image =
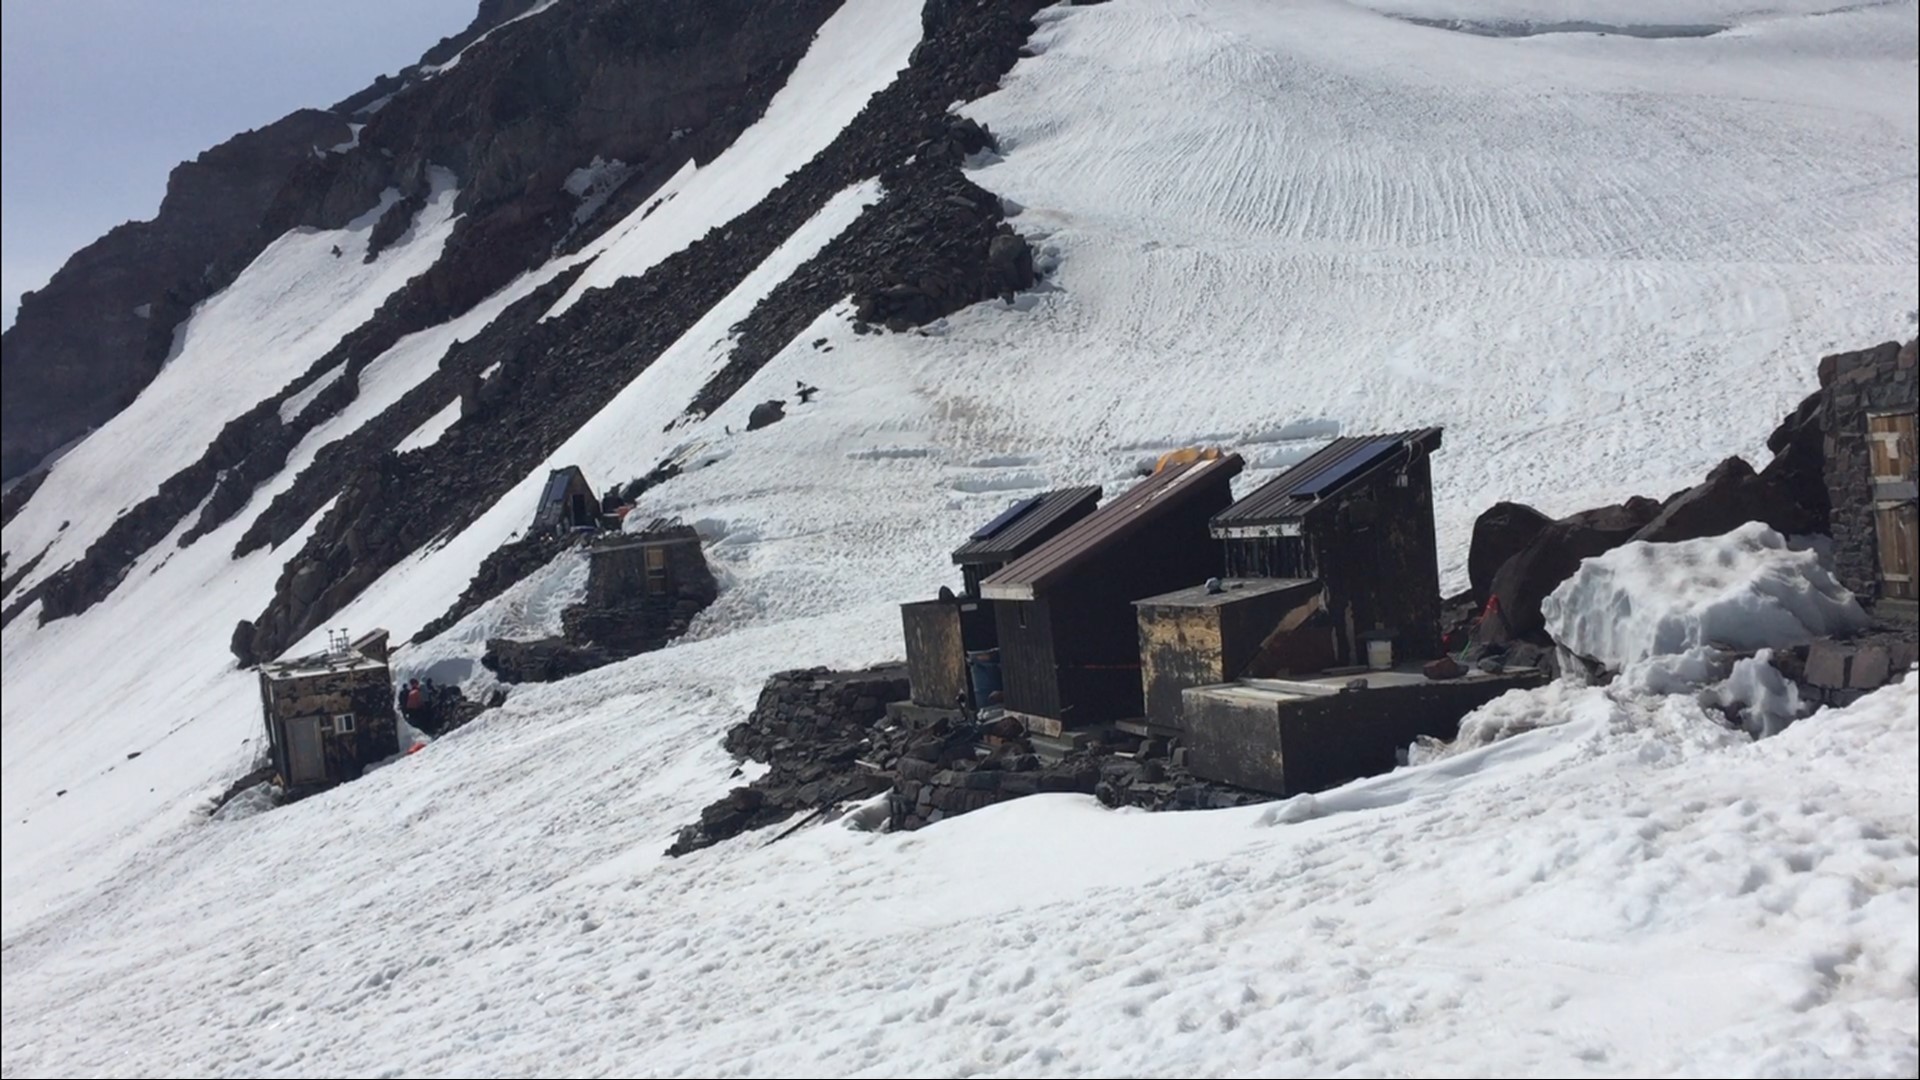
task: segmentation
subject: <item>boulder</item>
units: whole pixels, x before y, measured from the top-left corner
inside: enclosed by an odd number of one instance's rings
[[[1831,503],[1825,476],[1825,432],[1822,419],[1826,393],[1818,391],[1805,399],[1773,432],[1767,444],[1774,457],[1760,473],[1761,479],[1777,494],[1803,509],[1807,516],[1807,532],[1824,534],[1830,531]]]
[[[1657,515],[1659,504],[1647,498],[1634,498],[1622,504],[1579,512],[1545,526],[1524,549],[1507,560],[1493,577],[1489,593],[1497,603],[1493,611],[1475,628],[1474,641],[1482,645],[1499,644],[1518,639],[1540,638],[1545,629],[1539,603],[1578,569],[1580,562],[1624,544]]]
[[[785,418],[785,402],[781,400],[769,400],[754,407],[749,416],[747,430],[752,431],[764,428]]]
[[[1468,570],[1473,596],[1477,605],[1483,605],[1489,595],[1494,576],[1508,560],[1527,547],[1553,520],[1529,506],[1511,502],[1499,502],[1483,512],[1475,521],[1469,551]]]
[[[230,639],[230,649],[240,667],[252,667],[257,660],[253,650],[253,642],[255,635],[255,626],[251,620],[241,619],[235,626]]]
[[[1003,293],[1020,291],[1031,288],[1036,281],[1031,246],[1025,238],[1003,225],[1004,230],[993,237],[988,247],[988,261],[996,290]]]
[[[1758,475],[1744,459],[1731,456],[1713,469],[1701,484],[1669,500],[1657,517],[1638,530],[1631,539],[1652,542],[1673,542],[1722,535],[1750,521],[1759,521],[1786,535],[1803,535],[1825,522],[1816,521],[1816,515]]]

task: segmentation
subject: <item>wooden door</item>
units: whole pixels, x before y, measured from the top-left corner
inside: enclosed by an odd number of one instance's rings
[[[1916,590],[1916,541],[1920,539],[1920,507],[1910,500],[1904,504],[1877,507],[1875,512],[1883,597],[1920,600],[1920,590]]]
[[[1920,513],[1920,485],[1916,484],[1916,436],[1915,413],[1903,412],[1868,416],[1868,436],[1882,596],[1920,600],[1920,582],[1916,582],[1916,541],[1920,539],[1920,527],[1915,526]]]
[[[325,782],[327,778],[325,744],[321,727],[324,717],[300,717],[287,720],[285,724],[287,739],[289,784],[297,787]]]

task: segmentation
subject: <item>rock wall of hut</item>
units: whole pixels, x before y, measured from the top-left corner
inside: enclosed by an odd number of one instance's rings
[[[1880,594],[1880,570],[1867,417],[1870,413],[1901,410],[1914,411],[1920,399],[1920,365],[1916,361],[1916,343],[1911,341],[1904,347],[1892,341],[1865,350],[1828,356],[1820,362],[1819,375],[1825,399],[1822,409],[1825,468],[1830,504],[1830,524],[1835,572],[1840,581],[1866,602]]]

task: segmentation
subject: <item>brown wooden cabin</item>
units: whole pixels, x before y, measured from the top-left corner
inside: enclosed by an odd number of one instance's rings
[[[1439,429],[1339,439],[1217,514],[1210,523],[1210,535],[1224,542],[1222,577],[1135,603],[1147,720],[1158,728],[1182,729],[1185,690],[1249,678],[1307,674],[1366,662],[1366,640],[1374,634],[1392,639],[1397,660],[1422,659],[1439,654],[1439,595],[1428,456],[1439,444]]]
[[[564,534],[585,528],[597,529],[601,526],[600,503],[579,466],[568,466],[552,470],[541,494],[531,526],[534,532],[556,532]]]
[[[385,656],[359,652],[360,644],[384,653],[386,634],[382,631],[361,638],[355,645],[312,656],[260,665],[259,676],[264,719],[274,770],[288,791],[313,791],[358,778],[368,766],[399,753],[394,688]]]
[[[1431,482],[1431,455],[1442,445],[1440,427],[1386,434],[1342,437],[1214,516],[1210,534],[1224,543],[1226,579],[1317,580],[1317,601],[1324,613],[1311,621],[1325,630],[1299,636],[1296,654],[1267,657],[1282,670],[1297,671],[1365,664],[1369,639],[1390,639],[1396,660],[1421,660],[1441,655],[1440,592]],[[1310,638],[1324,638],[1324,651]]]
[[[967,654],[996,648],[999,640],[991,602],[980,598],[981,580],[1093,513],[1102,493],[1098,485],[1061,489],[1022,499],[972,533],[951,555],[963,574],[963,594],[956,596],[943,589],[941,598],[902,604],[902,621],[913,704],[947,710],[962,702],[977,710],[993,703],[977,699],[970,676]]]
[[[1167,465],[1055,537],[983,579],[981,597],[994,602],[1006,709],[1040,733],[1142,716],[1141,660],[1132,601],[1204,579],[1219,566],[1219,550],[1208,534],[1208,520],[1231,503],[1230,482],[1245,465],[1237,454]]]

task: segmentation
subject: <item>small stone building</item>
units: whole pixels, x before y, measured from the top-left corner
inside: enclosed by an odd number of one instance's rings
[[[310,792],[360,777],[367,766],[399,754],[394,690],[384,654],[385,632],[374,632],[355,643],[383,655],[370,655],[346,644],[322,654],[261,665],[258,670],[264,722],[270,747],[272,768],[288,792]]]
[[[586,594],[582,602],[562,613],[567,638],[578,643],[592,643],[624,656],[657,649],[686,631],[693,618],[717,597],[718,585],[706,561],[697,532],[688,525],[655,525],[642,532],[606,538],[592,546]]]
[[[663,646],[686,631],[694,618],[718,597],[718,585],[708,565],[697,532],[689,526],[654,521],[643,531],[603,537],[590,544],[588,578],[583,599],[562,612],[562,635],[530,641],[495,638],[489,640],[481,663],[506,683],[543,682],[568,677]]]
[[[1891,341],[1863,351],[1828,356],[1820,362],[1825,469],[1836,575],[1861,601],[1885,615],[1894,607],[1911,608],[1920,597],[1920,582],[1916,581],[1916,543],[1920,543],[1920,527],[1916,527],[1916,460],[1916,403],[1920,398],[1920,365],[1916,361],[1916,342],[1903,346]]]
[[[1099,486],[1064,488],[1022,499],[974,531],[951,555],[963,574],[963,592],[957,596],[944,589],[940,598],[902,604],[903,636],[912,691],[911,703],[925,708],[950,709],[961,701],[978,710],[993,703],[980,700],[970,677],[968,655],[997,649],[998,633],[992,602],[980,597],[980,582],[1003,566],[1030,551],[1094,512],[1102,493]]]
[[[532,532],[554,532],[565,534],[581,529],[598,529],[601,525],[600,504],[582,470],[576,465],[552,470],[540,496],[531,525]]]

